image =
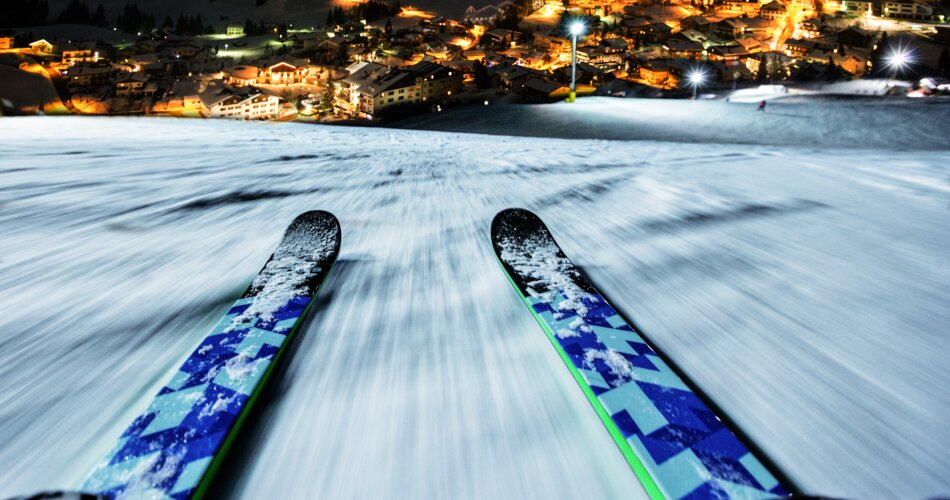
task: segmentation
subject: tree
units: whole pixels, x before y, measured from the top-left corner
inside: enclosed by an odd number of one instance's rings
[[[323,87],[321,90],[320,109],[328,114],[332,114],[334,109],[335,93],[334,85],[331,79],[327,79],[324,83]]]
[[[385,33],[387,37],[391,36],[393,32],[393,28],[392,24],[391,19],[387,19],[384,29],[384,33]]]
[[[872,72],[880,74],[884,71],[884,60],[886,52],[890,48],[890,44],[887,33],[885,31],[879,40],[876,49],[873,50],[871,54]]]
[[[91,22],[93,25],[101,27],[106,27],[108,23],[104,6],[100,3],[92,17]]]
[[[833,58],[830,58],[827,70],[825,74],[825,79],[830,82],[834,82],[843,79],[843,71],[835,62]]]
[[[88,5],[78,0],[71,0],[64,10],[62,12],[57,19],[57,24],[91,24],[92,17]]]
[[[178,14],[178,20],[175,24],[175,35],[183,35],[188,32],[188,19],[186,19],[184,14]]]
[[[477,60],[475,63],[473,76],[477,89],[487,89],[491,87],[492,83],[491,78],[488,72],[486,64],[481,60]]]
[[[174,25],[174,24],[170,16],[166,16],[161,26],[162,30],[169,30],[173,29]]]
[[[4,0],[3,7],[3,15],[0,15],[0,28],[8,28],[22,26],[33,26],[46,25],[48,21],[49,10],[46,0]]]

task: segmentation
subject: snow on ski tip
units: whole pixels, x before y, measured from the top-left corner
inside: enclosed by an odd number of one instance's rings
[[[273,255],[247,289],[159,392],[147,408],[123,433],[117,443],[81,486],[82,491],[115,498],[171,498],[179,500],[202,497],[217,467],[276,362],[305,317],[313,298],[337,257],[340,245],[340,225],[332,214],[322,211],[311,211],[300,215],[290,224]]]
[[[770,498],[787,496],[795,488],[773,467],[767,467],[705,401],[646,341],[641,334],[616,311],[568,259],[540,218],[525,209],[507,209],[497,214],[492,223],[491,234],[494,249],[504,271],[547,335],[605,425],[651,498]]]

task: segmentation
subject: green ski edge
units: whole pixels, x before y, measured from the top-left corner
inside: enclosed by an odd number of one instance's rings
[[[208,469],[192,495],[192,500],[203,500],[213,484],[213,481],[225,459],[231,447],[236,440],[249,416],[255,408],[261,394],[270,381],[270,378],[286,352],[294,341],[297,333],[308,319],[308,315],[313,307],[322,284],[314,292],[312,298],[301,315],[301,319],[292,329],[288,335],[284,345],[285,349],[279,349],[272,363],[266,368],[261,381],[252,393],[245,407],[238,417],[232,430],[228,435],[210,464]],[[324,284],[332,272],[334,262],[330,262],[330,270],[323,281]]]
[[[554,335],[534,310],[528,300],[520,290],[495,252],[496,263],[498,263],[507,279],[540,326],[579,386],[596,412],[601,421],[612,437],[615,443],[640,482],[646,492],[652,500],[662,500],[666,499],[656,482],[636,455],[633,450],[594,393],[572,362],[567,354],[559,344]]]

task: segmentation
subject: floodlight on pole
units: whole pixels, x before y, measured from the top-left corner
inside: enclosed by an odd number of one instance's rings
[[[705,78],[704,73],[700,70],[693,70],[689,75],[689,81],[693,88],[692,97],[695,100],[697,96],[697,90],[700,85],[704,82]]]
[[[583,34],[585,30],[585,26],[583,22],[579,21],[574,21],[569,25],[569,30],[572,40],[572,59],[571,82],[568,102],[574,102],[576,98],[576,72],[577,50],[577,37]]]
[[[910,65],[913,61],[912,55],[910,51],[902,47],[898,47],[896,48],[892,48],[889,53],[885,56],[884,61],[887,66],[893,70],[892,77],[895,80],[899,71]]]

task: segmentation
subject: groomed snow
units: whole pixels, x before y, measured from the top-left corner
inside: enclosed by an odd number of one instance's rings
[[[921,146],[836,149],[823,142],[794,146],[547,139],[265,123],[48,117],[0,120],[0,442],[0,497],[77,485],[247,285],[293,218],[305,210],[324,209],[338,215],[343,233],[340,257],[320,296],[315,316],[301,335],[219,482],[221,498],[615,498],[642,495],[639,484],[561,361],[496,264],[488,236],[490,220],[500,209],[523,205],[542,216],[571,260],[583,267],[611,302],[636,321],[806,492],[852,498],[917,498],[950,494],[950,435],[949,308],[950,146]],[[945,111],[884,105],[824,133],[876,138],[882,123],[934,123],[946,130]],[[584,116],[592,124],[606,111],[590,104],[525,108],[526,120]],[[718,108],[718,120],[755,138],[757,125],[738,108]],[[669,114],[687,126],[680,103],[670,103]],[[55,151],[39,147],[36,137],[55,137]],[[816,136],[812,121],[800,137]]]

